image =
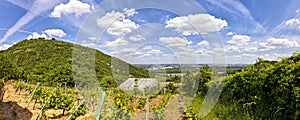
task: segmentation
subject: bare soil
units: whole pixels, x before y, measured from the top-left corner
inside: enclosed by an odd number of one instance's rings
[[[35,100],[32,100],[28,107],[27,106],[28,103],[26,101],[30,96],[29,92],[22,91],[16,92],[15,91],[15,87],[14,89],[15,83],[10,81],[5,84],[4,88],[5,92],[2,103],[0,103],[0,120],[35,120],[37,117],[42,107],[42,103],[37,102],[34,109],[33,108]],[[64,116],[61,115],[63,111],[59,109],[51,109],[46,111],[46,115],[47,119],[52,120],[66,120],[69,114],[67,111]]]

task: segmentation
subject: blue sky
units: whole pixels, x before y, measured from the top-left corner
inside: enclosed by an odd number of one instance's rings
[[[135,0],[53,0],[49,1],[45,0],[5,0],[0,2],[0,50],[4,50],[21,40],[39,37],[53,37],[59,40],[76,43],[85,46],[101,50],[105,53],[115,56],[131,63],[242,63],[254,63],[258,57],[269,60],[278,60],[278,58],[290,56],[294,51],[299,51],[300,43],[300,0],[239,0],[184,0],[175,2],[171,0],[160,1],[160,0],[143,1]]]

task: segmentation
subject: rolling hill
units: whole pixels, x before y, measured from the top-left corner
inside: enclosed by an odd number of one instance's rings
[[[131,65],[117,58],[112,57],[101,52],[97,50],[66,42],[56,40],[34,39],[32,40],[24,40],[17,43],[8,49],[4,51],[0,51],[0,78],[8,79],[21,80],[26,80],[31,83],[41,82],[46,85],[58,85],[64,83],[71,87],[75,85],[74,81],[79,80],[83,81],[91,79],[97,79],[99,82],[99,84],[105,87],[113,87],[125,80],[130,76],[135,77],[148,77],[148,72],[145,70]]]

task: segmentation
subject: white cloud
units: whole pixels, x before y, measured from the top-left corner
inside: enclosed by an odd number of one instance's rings
[[[278,61],[282,59],[280,58],[285,58],[291,56],[291,54],[281,54],[275,53],[273,54],[268,54],[260,55],[259,57],[265,60],[274,61]]]
[[[211,54],[223,54],[226,50],[223,48],[214,48],[211,50]]]
[[[250,43],[251,38],[250,36],[244,35],[233,35],[230,40],[226,41],[231,45],[227,45],[226,48],[226,52],[256,52],[258,49],[258,45],[257,41],[251,42]]]
[[[192,44],[192,42],[187,40],[186,38],[174,37],[160,37],[159,39],[159,43],[160,42],[164,44],[169,47],[178,47],[176,48],[182,47],[186,47],[190,44]]]
[[[147,52],[147,54],[156,55],[162,54],[164,53],[160,50],[151,50]]]
[[[95,37],[89,37],[88,39],[92,41],[96,41],[98,39]]]
[[[142,49],[145,50],[153,49],[152,46],[147,46]]]
[[[47,29],[49,30],[45,30],[44,32],[51,37],[53,36],[58,37],[62,37],[66,36],[66,34],[63,30],[59,29]]]
[[[6,50],[13,45],[5,44],[0,44],[0,51],[5,50]]]
[[[197,45],[201,47],[208,47],[209,46],[209,42],[205,40],[202,41],[197,44]]]
[[[135,49],[133,48],[121,48],[117,50],[115,50],[112,52],[110,54],[115,56],[119,58],[126,58],[126,59],[130,58],[131,55],[135,54]]]
[[[34,32],[26,38],[27,40],[32,39],[43,38],[47,39],[51,39],[51,37],[50,37],[44,33],[40,34],[36,32]]]
[[[60,17],[64,14],[65,15],[73,14],[77,17],[83,15],[81,14],[87,13],[91,11],[91,7],[88,3],[84,3],[78,0],[70,0],[68,3],[64,4],[62,3],[56,6],[50,16],[53,17]]]
[[[113,11],[109,13],[105,13],[107,14],[96,20],[98,25],[99,26],[103,28],[108,27],[107,30],[108,33],[112,35],[123,35],[127,33],[131,33],[134,29],[135,30],[139,28],[139,25],[129,19],[125,18],[125,15],[122,13]]]
[[[251,38],[250,36],[244,35],[236,35],[232,36],[231,40],[227,41],[227,43],[236,45],[240,46],[249,44],[249,42]]]
[[[296,42],[298,41],[285,39],[277,38],[269,38],[266,43],[267,46],[272,46],[281,48],[283,47],[287,48],[292,47],[297,47],[300,45]]]
[[[121,38],[119,38],[115,40],[110,42],[106,42],[106,45],[104,46],[108,47],[117,48],[121,46],[125,46],[128,45],[128,41],[125,40]]]
[[[107,32],[113,35],[120,35],[128,33],[132,33],[131,32],[139,27],[140,26],[128,19],[124,19],[121,21],[116,21],[112,24],[111,25],[107,30]]]
[[[14,34],[14,33],[25,25],[37,16],[44,12],[53,8],[59,1],[57,0],[49,0],[51,1],[43,0],[37,0],[33,2],[30,8],[27,13],[23,16],[8,30],[4,36],[0,41],[0,43],[7,40],[10,36]]]
[[[257,51],[257,47],[253,46],[245,46],[244,51],[247,52],[256,52]]]
[[[140,55],[139,54],[138,58],[143,58],[151,56],[151,54],[147,53],[145,53]]]
[[[52,39],[54,37],[62,37],[66,36],[66,34],[63,30],[59,29],[49,29],[45,30],[40,34],[36,32],[34,32],[25,39],[29,39],[27,40],[31,39],[35,39],[39,38]]]
[[[134,41],[141,41],[146,39],[141,35],[132,35],[134,36],[130,36],[129,39],[129,40]]]
[[[183,35],[204,34],[206,34],[210,32],[214,32],[219,31],[228,25],[228,23],[224,20],[216,18],[214,16],[207,14],[194,14],[196,15],[192,15],[177,17],[173,18],[166,22],[166,28],[176,28],[176,30],[183,33]]]
[[[125,15],[128,16],[132,16],[136,14],[137,14],[136,10],[132,8],[131,9],[127,8],[123,8],[125,9],[123,10]]]
[[[278,48],[286,48],[299,47],[299,43],[297,41],[283,38],[268,38],[270,39],[266,39],[268,40],[264,42],[258,42],[256,43],[257,47],[257,50],[262,51],[266,51]]]
[[[266,51],[277,48],[274,46],[268,46],[267,43],[264,42],[261,42],[257,43],[257,44],[259,51]]]
[[[184,62],[192,60],[196,56],[194,51],[191,45],[193,42],[186,39],[187,38],[175,37],[160,37],[159,40],[159,42],[165,45],[174,55],[178,56],[179,61]]]
[[[242,53],[242,56],[249,59],[250,58],[255,58],[259,57],[255,54],[248,54],[244,53],[243,55]]]
[[[298,26],[299,30],[300,28],[300,19],[298,18],[294,18],[287,20],[285,23],[285,25],[290,26]]]
[[[122,13],[114,11],[109,12],[111,13],[106,13],[105,15],[98,19],[97,20],[98,27],[99,26],[103,28],[107,27],[109,25],[115,21],[118,20],[123,20],[121,19],[125,17]]]
[[[226,35],[230,36],[234,35],[234,33],[230,31],[230,33],[229,31]]]
[[[81,41],[83,42],[79,44],[86,47],[94,48],[95,48],[95,49],[99,47],[100,46],[96,46],[98,45],[94,42],[89,41],[87,40],[83,40],[85,41]]]
[[[236,46],[227,46],[226,48],[226,52],[241,52],[240,47]]]

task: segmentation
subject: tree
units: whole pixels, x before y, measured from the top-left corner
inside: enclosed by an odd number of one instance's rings
[[[112,87],[116,87],[117,85],[117,84],[112,76],[107,76],[103,77],[99,83],[101,87],[107,88]]]
[[[213,73],[212,74],[212,70],[208,65],[204,65],[206,66],[203,66],[199,73],[198,72],[197,77],[199,80],[198,92],[199,92],[203,95],[206,93],[209,86],[206,85],[206,83],[210,81]]]

